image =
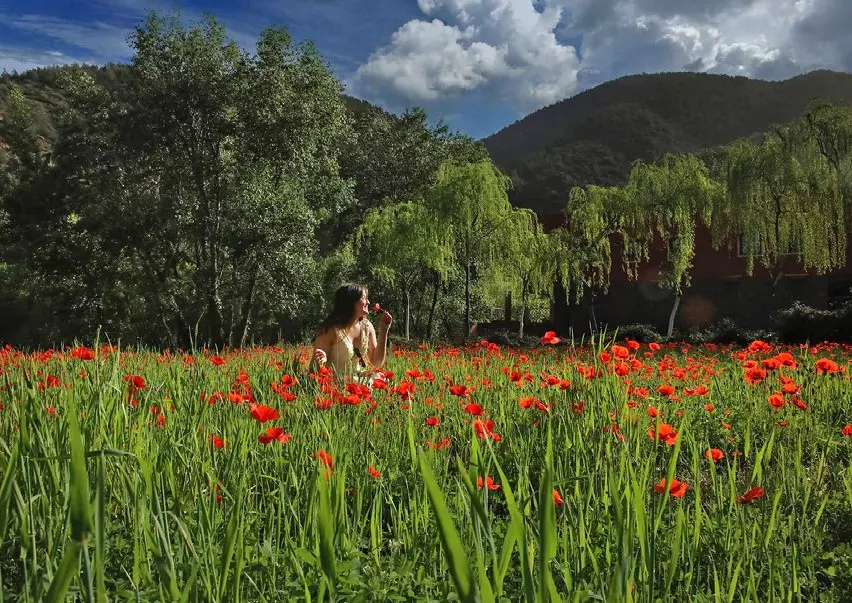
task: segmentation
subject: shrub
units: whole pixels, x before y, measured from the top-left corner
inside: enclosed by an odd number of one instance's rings
[[[779,312],[776,319],[776,332],[780,341],[791,343],[830,341],[847,342],[852,340],[852,301],[832,310],[822,310],[813,308],[796,301],[792,306]]]
[[[663,340],[662,336],[653,326],[645,324],[632,324],[617,327],[616,336],[618,340],[631,339],[641,343],[659,342]]]

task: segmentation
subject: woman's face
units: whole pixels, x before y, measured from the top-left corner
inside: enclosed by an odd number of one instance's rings
[[[365,291],[362,295],[359,300],[356,301],[354,310],[356,319],[359,319],[369,314],[369,301],[367,292]]]

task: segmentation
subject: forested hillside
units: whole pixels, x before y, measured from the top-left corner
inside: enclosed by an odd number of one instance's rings
[[[774,124],[789,122],[800,117],[812,101],[819,99],[831,100],[838,104],[852,104],[852,74],[818,71],[781,82],[773,82],[721,75],[683,73],[628,76],[609,82],[533,113],[484,140],[490,155],[501,168],[512,176],[516,185],[510,196],[516,205],[533,208],[540,213],[562,213],[572,186],[624,184],[635,159],[652,161],[667,153],[695,153],[764,131]]]

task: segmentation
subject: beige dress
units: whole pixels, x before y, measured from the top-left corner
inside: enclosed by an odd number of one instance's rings
[[[327,363],[339,379],[355,381],[366,384],[369,380],[369,372],[358,359],[355,355],[355,347],[353,342],[342,329],[335,329],[336,339],[327,354]],[[368,337],[365,333],[366,329],[362,327],[358,349],[362,357],[366,362],[368,347]]]

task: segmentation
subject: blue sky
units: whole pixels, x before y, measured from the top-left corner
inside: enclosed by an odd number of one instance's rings
[[[499,130],[527,114],[607,80],[631,73],[692,70],[737,74],[769,79],[782,79],[817,68],[852,71],[852,40],[844,26],[852,21],[852,2],[845,0],[551,0],[250,0],[241,6],[220,0],[157,2],[138,0],[82,0],[72,3],[49,0],[0,0],[0,70],[19,71],[50,64],[127,62],[133,54],[126,37],[150,9],[177,9],[190,21],[210,12],[238,44],[251,51],[260,30],[270,25],[284,25],[296,39],[312,39],[350,93],[397,113],[411,106],[423,106],[433,120],[444,119],[451,128],[479,138]]]

